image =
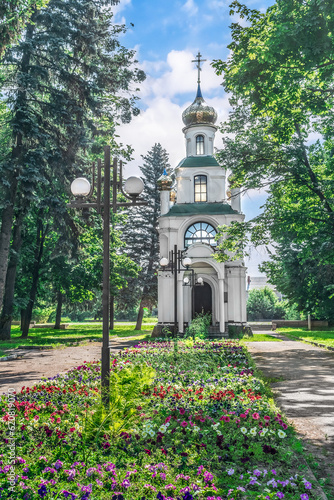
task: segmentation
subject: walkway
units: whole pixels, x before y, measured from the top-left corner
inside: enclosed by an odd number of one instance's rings
[[[52,377],[58,374],[63,373],[72,368],[80,365],[85,361],[100,360],[102,342],[91,342],[86,345],[48,350],[42,350],[21,351],[25,357],[0,363],[0,393],[7,392],[8,388],[14,388],[17,392],[21,390],[22,386],[31,386],[38,382],[42,377]],[[111,351],[116,354],[120,349],[139,343],[133,337],[110,341]]]
[[[287,338],[276,333],[270,333],[283,340],[280,342],[257,342],[246,344],[257,366],[268,379],[276,379],[271,385],[275,395],[275,399],[278,405],[294,425],[299,434],[309,445],[309,450],[316,454],[323,470],[324,477],[330,475],[333,488],[334,486],[334,352],[330,351],[305,343]],[[254,333],[264,333],[269,334],[269,331]]]

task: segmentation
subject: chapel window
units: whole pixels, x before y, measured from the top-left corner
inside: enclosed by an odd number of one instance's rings
[[[194,201],[197,202],[206,202],[207,200],[207,177],[204,175],[198,175],[194,177]]]
[[[186,248],[196,243],[204,243],[212,246],[213,247],[217,245],[217,242],[215,241],[215,237],[217,233],[213,226],[205,222],[197,222],[189,227],[186,231],[185,236],[185,246]]]
[[[204,136],[202,135],[198,135],[196,138],[196,155],[204,155]]]

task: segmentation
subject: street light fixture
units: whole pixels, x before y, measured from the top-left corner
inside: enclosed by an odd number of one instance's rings
[[[174,250],[170,251],[169,259],[164,256],[160,261],[160,270],[165,271],[171,271],[172,274],[174,274],[174,334],[176,337],[178,333],[177,310],[177,277],[181,270],[187,270],[191,264],[191,258],[187,257],[184,257],[184,255],[188,249],[180,250],[177,249],[177,245],[174,245]]]
[[[123,188],[122,173],[122,161],[119,166],[115,158],[112,168],[110,162],[110,146],[104,147],[104,162],[103,197],[102,194],[102,163],[99,158],[97,168],[97,179],[95,179],[95,164],[93,165],[92,186],[87,179],[82,177],[75,179],[71,185],[71,192],[78,200],[68,204],[69,207],[76,208],[96,208],[98,213],[102,215],[103,219],[103,291],[102,295],[103,317],[103,337],[101,363],[101,394],[103,403],[107,407],[109,406],[110,386],[110,357],[109,334],[109,323],[110,313],[113,318],[113,310],[110,306],[110,212],[111,208],[114,215],[119,207],[123,207],[147,205],[139,196],[143,190],[144,186],[141,179],[134,177],[130,177],[125,183]],[[117,202],[117,192],[121,192],[131,202]],[[95,188],[96,183],[96,196],[90,201],[87,200],[94,195]],[[111,167],[113,175],[111,180]],[[111,187],[112,189],[112,199],[111,196]]]

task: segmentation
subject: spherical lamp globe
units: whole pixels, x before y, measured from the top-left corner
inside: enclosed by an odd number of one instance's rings
[[[166,267],[168,264],[168,259],[164,257],[164,259],[163,257],[160,261],[160,266],[162,267]]]
[[[192,261],[191,262],[191,258],[187,257],[185,257],[183,261],[183,265],[187,267],[190,266]]]
[[[134,197],[139,196],[142,192],[144,188],[144,184],[142,180],[139,178],[134,176],[130,176],[126,181],[124,185],[124,189],[129,195]]]
[[[91,188],[91,186],[89,182],[86,178],[76,178],[71,184],[71,191],[74,196],[79,197],[85,197],[89,195]]]

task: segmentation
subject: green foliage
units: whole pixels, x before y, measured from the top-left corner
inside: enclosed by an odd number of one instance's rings
[[[196,314],[190,325],[187,328],[185,334],[193,338],[193,339],[198,338],[203,339],[207,338],[208,332],[209,327],[211,323],[211,316],[210,312],[205,314]]]
[[[32,15],[33,11],[46,6],[49,0],[2,0],[0,7],[0,17],[1,21],[0,30],[0,56],[2,55],[8,45],[16,41],[24,27],[25,23],[29,20]]]
[[[268,245],[271,260],[262,267],[271,281],[288,299],[290,304],[296,303],[300,312],[309,313],[318,318],[332,318],[334,309],[332,293],[334,269],[334,218],[333,193],[334,189],[333,144],[334,116],[333,112],[334,50],[333,34],[334,20],[334,4],[327,2],[286,0],[277,2],[263,13],[248,8],[237,1],[231,3],[231,13],[239,15],[247,23],[231,23],[232,41],[229,47],[231,55],[227,61],[215,61],[214,66],[218,74],[224,74],[224,87],[230,93],[233,110],[222,129],[224,147],[218,154],[220,162],[233,173],[232,182],[246,189],[266,189],[268,196],[261,215],[246,223],[238,223],[228,228],[221,228],[219,236],[224,238],[219,248],[222,253],[216,257],[223,262],[228,258],[225,252],[232,252],[231,259],[239,258],[245,245],[255,246],[261,244]],[[311,136],[320,138],[314,142]]]
[[[55,307],[50,306],[52,307],[35,308],[32,312],[32,320],[37,322],[35,323],[46,323],[48,322],[50,317],[55,311]]]
[[[266,286],[266,287],[259,289],[254,289],[249,291],[248,299],[247,304],[247,317],[249,321],[254,321],[262,319],[283,319],[285,316],[285,311],[283,306],[278,300],[277,296],[273,290]]]
[[[170,167],[168,153],[162,147],[160,143],[156,143],[146,155],[142,156],[143,163],[140,167],[144,184],[143,198],[147,202],[147,206],[140,207],[136,209],[130,208],[128,212],[128,218],[126,223],[122,229],[123,233],[123,237],[126,242],[126,247],[124,252],[142,268],[137,278],[129,281],[129,286],[123,290],[119,297],[119,307],[132,309],[134,304],[139,304],[139,315],[143,313],[143,308],[147,307],[151,309],[157,302],[157,275],[156,270],[159,265],[159,249],[158,218],[160,215],[160,195],[157,182],[165,169],[168,171]]]
[[[146,364],[138,364],[134,365],[130,364],[110,372],[110,396],[109,409],[107,410],[101,401],[90,408],[86,418],[84,434],[87,441],[94,440],[98,441],[100,435],[107,433],[111,438],[115,438],[119,436],[121,432],[132,431],[134,426],[138,419],[138,414],[137,405],[143,405],[142,392],[148,391],[156,375],[155,370]]]

